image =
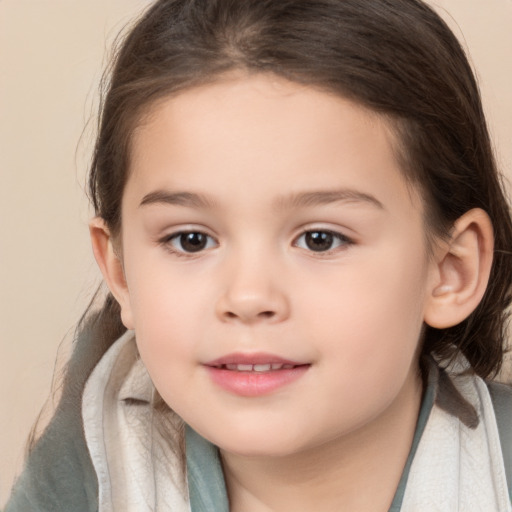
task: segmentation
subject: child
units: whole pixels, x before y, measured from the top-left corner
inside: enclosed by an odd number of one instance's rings
[[[104,102],[90,178],[90,193],[97,214],[90,227],[93,250],[110,291],[101,310],[88,312],[79,328],[60,403],[51,423],[33,449],[5,511],[309,511],[512,510],[507,487],[512,391],[481,379],[495,374],[502,363],[512,275],[512,221],[495,165],[476,83],[459,43],[438,16],[419,0],[158,0],[137,23],[119,49]]]

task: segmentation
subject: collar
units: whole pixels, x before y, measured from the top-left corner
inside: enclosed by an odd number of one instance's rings
[[[185,472],[179,452],[179,430],[172,428],[165,432],[160,427],[160,419],[152,406],[154,389],[150,378],[138,355],[133,332],[128,331],[112,345],[94,369],[85,386],[82,401],[82,416],[86,441],[98,481],[99,512],[112,512],[122,510],[128,512],[190,512]],[[169,431],[175,433],[168,436]]]

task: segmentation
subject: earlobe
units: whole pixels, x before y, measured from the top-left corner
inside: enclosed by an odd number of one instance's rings
[[[480,209],[472,209],[459,218],[455,223],[449,241],[440,245],[435,256],[435,274],[427,300],[424,319],[426,323],[432,327],[440,329],[446,328],[456,325],[466,319],[476,308],[484,295],[488,283],[492,265],[494,240],[492,223],[487,213]]]
[[[103,219],[96,217],[90,221],[89,227],[93,251],[95,258],[109,289],[120,305],[121,309],[121,315],[123,324],[129,329],[134,329],[132,318],[129,296],[129,292],[125,277],[121,259],[114,249],[114,244],[110,232]]]

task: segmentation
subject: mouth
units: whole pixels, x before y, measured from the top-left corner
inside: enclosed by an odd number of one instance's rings
[[[245,397],[252,397],[268,395],[290,385],[306,374],[312,364],[288,360],[268,354],[233,354],[204,364],[212,381],[215,385],[232,394]]]

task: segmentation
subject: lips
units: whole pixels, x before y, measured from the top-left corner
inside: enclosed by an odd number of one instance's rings
[[[270,354],[245,354],[239,353],[228,355],[206,363],[205,366],[214,384],[231,393],[239,396],[252,397],[270,394],[295,381],[304,375],[310,367],[310,364],[286,359]]]

